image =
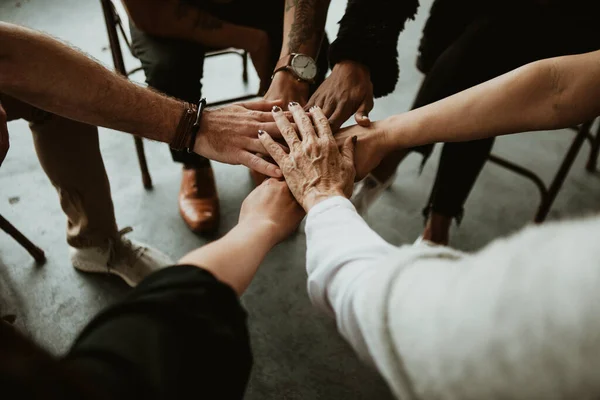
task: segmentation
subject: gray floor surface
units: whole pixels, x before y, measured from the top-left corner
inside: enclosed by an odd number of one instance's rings
[[[69,263],[64,220],[55,192],[39,166],[26,123],[18,121],[9,124],[11,150],[0,172],[0,212],[47,252],[48,262],[42,267],[36,267],[29,255],[5,234],[0,232],[0,312],[18,313],[20,326],[56,355],[66,351],[77,333],[99,310],[123,296],[129,289],[116,278],[84,275],[75,271]],[[390,397],[388,390],[376,373],[363,366],[336,332],[334,323],[311,307],[305,291],[305,237],[300,232],[269,253],[254,281],[242,300],[248,311],[255,362],[247,399],[384,399]],[[145,142],[155,189],[146,192],[142,187],[132,139],[124,134],[101,129],[101,147],[109,177],[119,226],[131,226],[135,229],[131,236],[158,247],[175,258],[207,242],[191,233],[180,219],[176,206],[180,177],[179,165],[172,163],[166,145]],[[488,163],[468,201],[464,220],[460,228],[453,227],[452,245],[463,250],[477,250],[494,238],[514,232],[531,221],[539,200],[538,194],[531,182]],[[45,31],[71,43],[106,64],[111,65],[107,39],[99,2],[94,0],[0,0],[0,20],[22,24]],[[402,166],[394,185],[372,208],[368,220],[372,227],[393,244],[410,243],[420,234],[422,227],[421,209],[427,199],[437,166],[437,152],[419,176],[420,157],[412,154]],[[534,169],[548,182],[573,137],[567,130],[548,133],[525,134],[498,139],[494,152]],[[417,44],[431,1],[423,1],[416,20],[409,23],[399,42],[401,77],[394,93],[377,101],[372,117],[376,119],[407,110],[422,79],[414,65]],[[580,215],[596,211],[600,193],[599,174],[589,174],[583,169],[588,150],[584,147],[565,183],[550,214],[551,219]],[[215,163],[223,215],[221,235],[236,223],[241,202],[252,187],[246,168]],[[253,72],[247,89],[242,85],[238,60],[226,57],[208,60],[204,80],[205,95],[212,100],[255,90],[258,82]],[[333,38],[345,4],[344,0],[333,0],[326,29]]]

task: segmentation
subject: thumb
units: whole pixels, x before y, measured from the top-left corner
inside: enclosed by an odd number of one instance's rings
[[[357,123],[361,126],[366,127],[370,125],[370,121],[369,114],[373,107],[373,103],[372,99],[367,99],[360,105],[355,115],[355,119]]]
[[[343,145],[341,153],[344,160],[352,165],[354,165],[354,157],[357,140],[357,136],[351,136],[346,139]]]

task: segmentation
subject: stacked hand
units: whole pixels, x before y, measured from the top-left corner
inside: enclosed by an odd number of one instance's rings
[[[364,65],[351,61],[342,61],[334,66],[331,74],[319,87],[309,100],[306,109],[316,106],[320,107],[329,120],[333,133],[337,132],[341,125],[354,114],[356,122],[363,126],[367,126],[371,123],[368,115],[373,107],[373,87],[371,82],[369,70]]]
[[[270,178],[266,180],[249,194],[244,201],[241,208],[239,220],[239,224],[247,224],[255,229],[258,227],[266,227],[265,231],[270,233],[273,244],[282,241],[296,229],[305,215],[304,211],[292,195],[285,181]]]
[[[279,166],[293,195],[303,208],[307,211],[319,202],[333,196],[342,196],[349,197],[352,193],[355,174],[353,159],[356,137],[348,137],[345,141],[340,150],[334,138],[328,121],[320,108],[316,107],[311,109],[307,115],[298,103],[290,103],[288,107],[298,128],[298,133],[283,112],[280,107],[273,107],[273,113],[277,126],[289,148],[289,153],[267,133],[263,130],[259,133],[259,137],[264,147]]]
[[[203,114],[200,127],[194,147],[194,152],[210,159],[231,164],[241,164],[268,176],[275,177],[281,177],[281,171],[277,166],[268,162],[255,154],[264,154],[265,150],[256,135],[257,130],[265,130],[277,132],[276,126],[270,109],[281,102],[260,100],[258,101],[235,104],[215,109],[207,109]]]
[[[358,142],[355,152],[354,161],[356,172],[356,179],[361,180],[374,169],[379,165],[383,158],[387,155],[389,151],[386,145],[386,136],[385,131],[382,126],[384,124],[380,121],[365,127],[358,125],[354,125],[340,130],[335,136],[338,145],[341,146],[351,137],[357,136]]]

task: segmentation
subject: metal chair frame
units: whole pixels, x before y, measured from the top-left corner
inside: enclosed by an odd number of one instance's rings
[[[112,0],[100,0],[102,7],[108,36],[111,53],[115,70],[123,76],[128,78],[134,73],[139,71],[143,68],[140,66],[128,71],[125,66],[119,35],[119,32],[131,54],[133,54],[131,42],[125,30],[124,25],[118,12]],[[144,187],[147,189],[152,189],[152,182],[148,167],[142,138],[135,136],[134,140]],[[248,55],[247,51],[231,48],[212,51],[206,53],[206,58],[229,54],[234,54],[240,56],[242,60],[242,78],[245,85],[248,81]],[[207,105],[212,107],[251,99],[257,96],[255,93],[251,95],[244,95],[237,97],[210,103]]]
[[[597,167],[597,162],[600,145],[600,124],[594,136],[591,131],[594,122],[593,120],[571,129],[577,132],[555,175],[548,186],[537,174],[530,170],[504,158],[491,154],[488,158],[489,161],[497,165],[513,172],[533,182],[539,190],[541,200],[534,218],[534,222],[539,223],[543,222],[546,218],[573,164],[583,145],[586,140],[590,143],[591,148],[589,157],[586,166],[586,170],[590,172],[595,172]]]

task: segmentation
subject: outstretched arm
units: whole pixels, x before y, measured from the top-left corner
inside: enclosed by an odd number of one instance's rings
[[[272,179],[267,179],[247,197],[242,206],[238,225],[222,238],[216,241],[191,252],[182,258],[178,263],[198,266],[209,271],[218,279],[232,287],[240,296],[250,283],[260,264],[268,252],[279,242],[284,239],[296,229],[304,216],[303,211],[291,194],[285,182]]]
[[[594,118],[600,114],[600,51],[590,53],[547,59],[532,63],[484,83],[439,101],[406,113],[396,115],[375,123],[369,128],[355,126],[344,130],[338,138],[340,145],[346,137],[355,135],[359,136],[357,151],[357,175],[362,176],[376,166],[384,155],[393,150],[436,142],[468,141],[512,133],[569,127]]]
[[[184,110],[182,102],[141,87],[115,74],[82,53],[42,33],[7,23],[0,23],[0,92],[42,109],[74,120],[135,134],[151,139],[171,144]],[[276,177],[280,176],[277,167],[254,155],[265,151],[256,136],[258,129],[274,130],[275,126],[271,114],[267,112],[276,103],[263,101],[228,106],[218,109],[205,111],[194,148],[195,152],[208,158],[232,164],[243,164],[264,174]],[[5,139],[0,139],[0,147],[4,147]]]

